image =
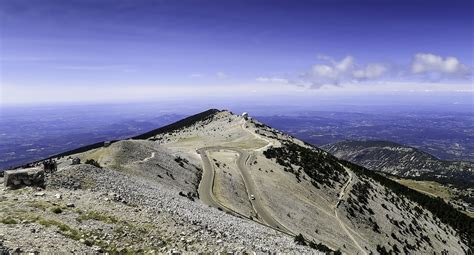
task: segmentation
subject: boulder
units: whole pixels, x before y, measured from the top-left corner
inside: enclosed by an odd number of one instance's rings
[[[77,165],[81,163],[81,162],[80,158],[76,157],[77,158],[72,159],[72,165]]]
[[[4,172],[4,183],[5,187],[18,188],[24,186],[31,186],[44,187],[45,183],[45,177],[44,170],[40,168],[26,168],[28,169],[9,170]]]

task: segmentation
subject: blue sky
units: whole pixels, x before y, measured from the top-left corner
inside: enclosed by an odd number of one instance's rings
[[[78,0],[0,0],[1,22],[1,103],[72,102],[91,100],[132,101],[214,95],[229,96],[249,93],[261,97],[277,95],[303,95],[335,95],[347,93],[389,93],[395,91],[428,91],[472,93],[473,47],[473,1],[421,1],[417,0],[323,1],[163,1],[141,0],[116,1]]]

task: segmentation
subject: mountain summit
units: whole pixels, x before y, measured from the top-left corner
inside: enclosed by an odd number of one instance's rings
[[[364,168],[337,158],[322,150],[272,128],[246,115],[236,115],[228,111],[210,110],[175,123],[126,140],[100,144],[56,156],[58,171],[47,176],[46,189],[39,194],[29,187],[20,192],[7,189],[1,191],[1,222],[15,223],[1,228],[5,247],[17,245],[40,247],[39,251],[143,251],[270,251],[295,252],[336,251],[350,254],[391,253],[435,253],[447,252],[455,254],[470,253],[474,221],[442,201],[419,193]],[[41,232],[47,241],[35,239],[31,229]],[[61,236],[53,235],[58,230]]]

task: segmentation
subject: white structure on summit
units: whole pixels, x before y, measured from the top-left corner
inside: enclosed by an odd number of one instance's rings
[[[249,113],[245,112],[243,114],[242,112],[242,117],[247,118],[248,118],[248,114]]]

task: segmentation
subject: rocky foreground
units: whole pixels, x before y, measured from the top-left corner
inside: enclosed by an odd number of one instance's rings
[[[90,165],[82,164],[64,167],[54,174],[46,176],[46,188],[27,187],[16,189],[4,188],[0,189],[0,252],[21,253],[25,252],[36,253],[65,253],[140,252],[145,253],[187,251],[207,252],[211,251],[230,252],[267,252],[271,251],[315,253],[315,250],[294,243],[293,238],[251,221],[235,217],[183,196],[179,192],[139,177],[104,168],[98,168]]]

